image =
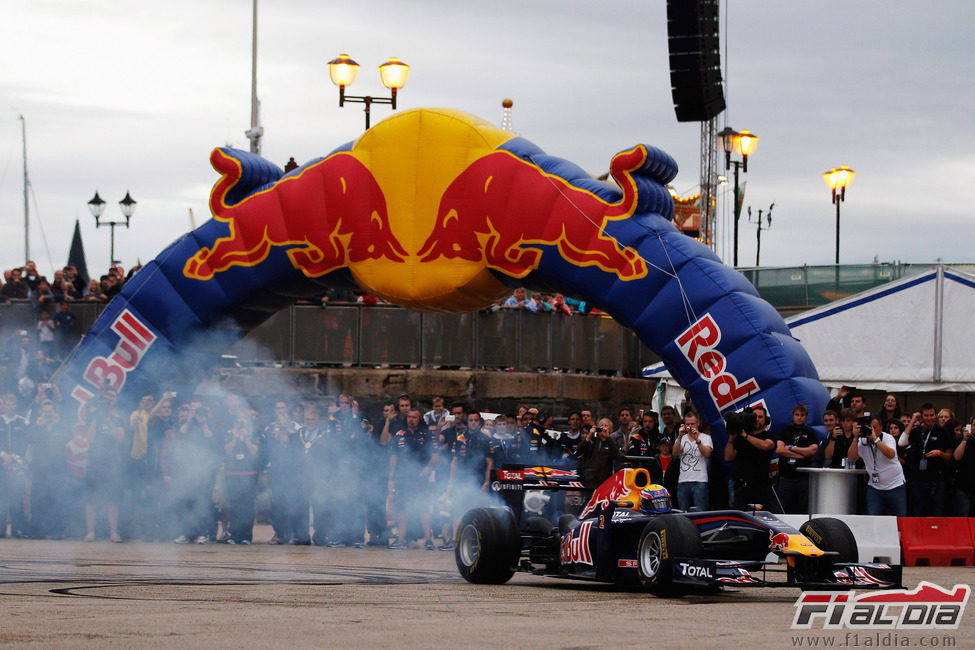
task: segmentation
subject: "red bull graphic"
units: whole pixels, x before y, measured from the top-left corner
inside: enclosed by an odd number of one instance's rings
[[[584,518],[598,507],[607,508],[611,501],[627,499],[631,504],[631,508],[635,509],[639,507],[641,489],[651,483],[647,470],[640,468],[626,468],[617,472],[611,477],[602,483],[593,493],[587,505],[580,514],[579,519]]]
[[[537,467],[527,467],[522,470],[523,476],[526,479],[548,478],[557,479],[578,479],[580,478],[577,470],[571,470],[549,467],[535,466]]]
[[[102,388],[106,386],[120,393],[123,388],[128,374],[137,368],[142,358],[156,340],[156,335],[129,310],[125,310],[110,324],[110,328],[118,337],[118,341],[110,356],[97,356],[90,360],[82,375],[86,383],[74,386],[70,393],[73,398],[83,404]]]
[[[549,155],[532,143],[471,116],[446,108],[397,112],[354,141],[287,174],[256,154],[223,147],[212,152],[211,163],[221,175],[209,198],[213,219],[171,244],[139,271],[102,313],[62,371],[58,387],[82,401],[104,382],[124,391],[158,391],[163,382],[185,384],[199,378],[222,350],[211,337],[225,331],[241,337],[290,301],[315,297],[328,287],[359,288],[411,309],[460,313],[484,309],[508,295],[514,285],[578,296],[633,329],[682,385],[687,386],[720,447],[724,442],[721,410],[737,407],[742,395],[766,402],[772,419],[788,420],[795,403],[805,403],[813,415],[823,413],[828,398],[808,357],[780,317],[739,273],[723,265],[711,250],[680,233],[672,223],[673,201],[666,187],[677,175],[676,161],[661,150],[642,144],[627,148],[610,161],[611,182],[601,181],[567,160]],[[539,481],[567,480],[550,474]]]
[[[676,342],[684,356],[696,370],[700,377],[707,382],[709,394],[718,410],[722,411],[744,398],[757,392],[760,388],[753,377],[741,383],[728,369],[727,357],[715,348],[721,340],[721,329],[709,313],[704,315],[678,336]]]
[[[647,275],[647,265],[636,250],[621,245],[604,231],[608,221],[630,218],[637,208],[637,190],[631,174],[647,161],[647,148],[640,146],[614,156],[610,170],[623,190],[623,198],[611,203],[556,176],[543,171],[537,166],[506,151],[500,151],[480,158],[463,171],[444,193],[434,229],[418,253],[424,262],[442,257],[487,263],[487,267],[521,279],[537,268],[542,257],[541,245],[556,247],[563,259],[576,266],[595,266],[627,282]]]
[[[560,548],[560,559],[563,565],[572,563],[593,565],[593,561],[590,549],[590,534],[594,521],[590,520],[584,522],[576,528],[561,537]]]
[[[784,532],[774,533],[776,532],[770,529],[769,534],[770,540],[769,547],[769,551],[784,550],[789,547],[790,535]]]
[[[254,266],[264,261],[273,247],[286,247],[291,263],[307,277],[318,277],[355,262],[383,257],[402,262],[407,254],[392,234],[383,194],[369,170],[354,157],[346,153],[339,153],[309,166],[293,177],[286,177],[271,188],[252,195],[233,205],[228,205],[227,196],[242,179],[241,162],[230,149],[215,149],[211,156],[212,166],[223,175],[211,194],[210,204],[215,219],[230,224],[230,235],[217,240],[211,248],[204,247],[186,262],[184,273],[189,278],[206,280],[234,265]]]

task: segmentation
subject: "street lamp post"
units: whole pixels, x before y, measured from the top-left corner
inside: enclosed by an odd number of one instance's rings
[[[742,173],[747,173],[748,156],[754,152],[759,138],[746,129],[739,133],[727,125],[717,136],[721,149],[725,152],[726,170],[734,166],[734,233],[733,266],[738,267],[738,256],[739,222],[741,214],[741,196],[739,180],[739,168]],[[732,153],[737,153],[742,157],[741,161],[731,159]]]
[[[364,103],[364,108],[366,129],[370,129],[370,109],[372,104],[386,104],[391,105],[392,110],[396,110],[397,91],[405,86],[410,67],[394,56],[378,67],[383,85],[391,91],[391,95],[387,97],[359,96],[347,95],[344,89],[353,83],[356,77],[359,65],[346,54],[341,54],[339,57],[329,62],[329,72],[332,82],[339,87],[339,106],[343,107],[346,102],[353,103]]]
[[[845,188],[853,183],[855,172],[846,166],[842,166],[838,169],[834,168],[828,171],[823,174],[825,183],[832,193],[832,202],[836,207],[835,260],[835,264],[839,265],[840,257],[840,205],[845,199]]]
[[[120,210],[125,219],[124,221],[101,221],[101,217],[103,213],[106,202],[101,198],[96,190],[94,197],[88,202],[89,208],[96,221],[96,229],[102,226],[109,226],[111,235],[110,238],[110,266],[115,266],[114,245],[115,238],[114,231],[116,226],[123,225],[128,229],[131,216],[134,214],[137,203],[130,195],[128,191],[123,199],[119,202]]]

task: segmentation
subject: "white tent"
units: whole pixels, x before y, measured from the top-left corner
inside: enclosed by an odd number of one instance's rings
[[[787,319],[793,336],[799,340],[810,355],[824,384],[832,388],[850,384],[861,389],[912,392],[944,391],[959,392],[975,392],[975,276],[949,267],[939,266],[921,274],[908,277],[802,313]]]

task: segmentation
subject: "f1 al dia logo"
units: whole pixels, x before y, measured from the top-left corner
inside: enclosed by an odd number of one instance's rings
[[[921,581],[916,588],[857,594],[852,591],[844,592],[804,592],[795,603],[796,612],[791,629],[808,629],[820,624],[823,629],[908,630],[955,630],[959,627],[971,590],[969,585],[955,585],[950,591],[933,583]]]

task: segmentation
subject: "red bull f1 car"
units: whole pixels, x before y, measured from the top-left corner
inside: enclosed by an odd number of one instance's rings
[[[692,592],[713,591],[728,587],[793,587],[807,590],[890,589],[901,588],[902,567],[879,563],[860,563],[856,539],[845,522],[831,518],[810,519],[797,530],[767,512],[727,510],[682,512],[670,509],[669,496],[664,488],[652,484],[645,468],[623,468],[594,490],[585,490],[576,471],[539,467],[496,470],[492,488],[503,497],[508,506],[470,509],[463,517],[456,532],[455,561],[462,576],[471,583],[503,584],[517,572],[641,586],[657,596],[673,597]],[[561,514],[557,525],[545,517],[531,515],[539,494],[572,494],[591,494],[577,514]]]

